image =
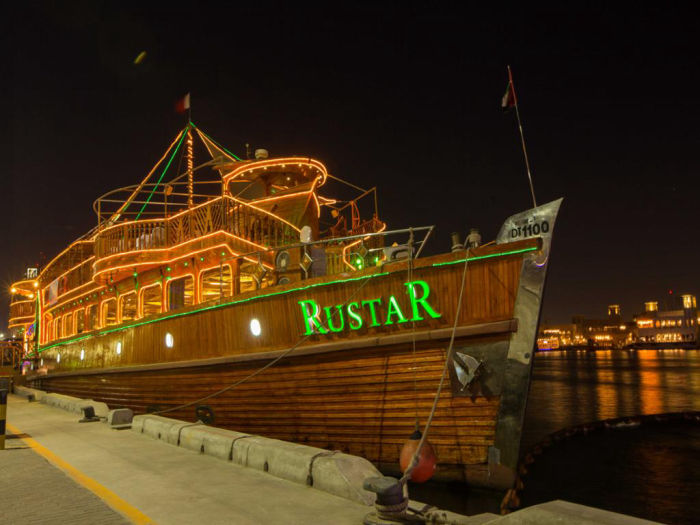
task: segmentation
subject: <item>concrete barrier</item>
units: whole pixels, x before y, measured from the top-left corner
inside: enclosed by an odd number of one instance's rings
[[[49,393],[42,396],[40,401],[45,404],[59,408],[82,416],[82,407],[89,406],[93,407],[97,416],[106,417],[109,411],[108,406],[104,403],[95,401],[91,399],[82,399],[65,395],[53,393]]]
[[[132,430],[183,448],[233,462],[239,465],[263,471],[276,477],[315,488],[337,496],[367,505],[373,505],[376,494],[364,490],[362,486],[365,478],[379,476],[379,471],[366,459],[338,452],[257,436],[177,420],[155,415],[141,415],[133,417]]]
[[[248,438],[247,434],[201,425],[194,425],[181,428],[179,446],[191,450],[213,456],[223,460],[231,460],[232,456],[232,449],[235,442],[242,438]]]
[[[139,432],[148,436],[177,446],[180,429],[193,424],[177,420],[155,415],[147,414],[145,415],[135,416],[132,421],[132,430]]]
[[[35,401],[40,401],[46,393],[44,391],[31,388],[23,386],[19,386],[15,385],[14,389],[14,393],[21,396],[26,397],[33,395]]]
[[[311,473],[313,487],[344,498],[370,505],[374,504],[377,495],[367,491],[362,488],[365,479],[381,475],[371,462],[363,458],[342,453],[337,451],[334,455],[318,456],[313,463]]]

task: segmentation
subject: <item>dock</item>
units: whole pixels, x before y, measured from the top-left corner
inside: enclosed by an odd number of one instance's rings
[[[205,441],[212,452],[204,453],[204,440],[199,451],[183,445],[187,435],[190,443],[204,430],[192,424],[153,416],[136,416],[131,429],[116,430],[103,422],[78,423],[82,416],[71,409],[71,397],[57,396],[38,402],[29,402],[25,396],[8,395],[6,450],[0,452],[0,506],[3,522],[15,524],[101,523],[110,524],[143,523],[183,524],[187,523],[288,524],[360,524],[373,509],[370,499],[355,490],[358,478],[365,475],[362,457],[344,464],[345,471],[335,479],[319,481],[321,488],[293,481],[295,467],[286,455],[285,461],[290,472],[273,475],[275,468],[265,461],[265,469],[255,468],[254,451],[247,450],[252,458],[248,467],[217,456],[216,439]],[[556,500],[504,516],[487,513],[469,517],[443,511],[432,513],[433,522],[460,525],[535,523],[602,523],[636,525],[652,522]],[[330,453],[325,453],[325,475],[336,475],[328,465]],[[184,439],[180,447],[169,442],[175,434]],[[105,408],[94,402],[98,415]],[[421,508],[423,503],[411,502],[412,507]],[[212,428],[214,435],[227,432]],[[281,450],[295,450],[280,444]]]

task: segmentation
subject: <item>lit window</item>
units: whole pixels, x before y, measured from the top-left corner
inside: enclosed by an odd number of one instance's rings
[[[121,321],[123,322],[130,321],[135,319],[137,315],[137,298],[135,292],[131,292],[120,297],[120,307]]]
[[[112,298],[102,303],[102,322],[103,326],[108,326],[117,324],[117,304],[116,299]]]
[[[190,275],[170,281],[168,288],[168,310],[175,310],[184,307],[194,305],[194,278]]]
[[[97,305],[93,304],[87,308],[87,330],[90,331],[97,329],[97,315],[98,311],[97,309]]]
[[[231,289],[232,282],[231,275],[231,269],[229,265],[224,265],[202,272],[201,280],[201,298],[203,302],[220,299],[220,297],[231,296]]]
[[[56,362],[59,363],[60,363],[60,359],[61,359],[60,353],[58,353],[56,358]]]
[[[165,344],[167,348],[173,348],[174,344],[174,338],[172,334],[170,333],[166,333],[165,338]]]
[[[73,313],[69,313],[64,316],[63,327],[63,334],[64,336],[68,336],[72,335],[73,331]]]
[[[160,283],[144,288],[141,297],[142,304],[141,306],[142,314],[145,318],[147,316],[160,314],[162,310],[162,288]]]
[[[81,361],[84,360],[85,354],[85,350],[83,349],[81,349],[80,355],[80,359]]]
[[[122,345],[121,341],[120,341],[116,343],[116,354],[119,355],[121,354],[122,349]]]
[[[76,311],[74,315],[75,318],[76,330],[77,333],[82,333],[85,328],[85,309],[81,309]]]

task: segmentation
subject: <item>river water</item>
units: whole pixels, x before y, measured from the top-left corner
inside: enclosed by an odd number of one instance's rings
[[[650,426],[631,427],[579,436],[557,444],[536,457],[523,478],[524,488],[520,494],[522,507],[556,499],[561,499],[667,523],[698,523],[698,513],[695,507],[700,490],[700,424],[677,422]],[[546,436],[561,429],[599,420],[647,414],[700,410],[700,350],[659,349],[619,351],[555,351],[536,354],[521,447],[524,453]],[[422,487],[412,486],[411,497],[445,508],[470,515],[487,511],[497,513],[502,494],[473,490],[463,484],[435,484]]]

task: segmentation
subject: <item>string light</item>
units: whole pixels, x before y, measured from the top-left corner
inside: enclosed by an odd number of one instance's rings
[[[62,255],[78,244],[94,244],[94,235],[91,240],[79,240],[75,241],[66,248],[50,261],[44,268],[41,273],[41,275],[47,274],[52,265],[61,258]]]
[[[243,174],[253,170],[262,168],[264,169],[270,166],[286,164],[292,164],[296,163],[299,167],[306,165],[316,169],[320,172],[321,178],[320,186],[324,184],[328,176],[326,168],[322,163],[313,159],[294,157],[286,157],[282,158],[267,159],[244,164],[244,165],[235,168],[230,172],[223,176],[224,183],[227,184],[232,180]]]
[[[210,238],[217,235],[224,235],[251,245],[263,251],[271,250],[270,247],[264,246],[234,234],[219,230],[184,242],[167,248],[157,248],[136,250],[114,254],[99,259],[93,263],[93,271],[96,266],[112,259],[126,255],[149,253],[154,253],[172,251],[181,248],[186,245]],[[211,248],[205,248],[192,251],[185,255],[180,256],[167,260],[158,261],[159,264],[165,264],[185,258],[197,253],[207,250]],[[131,267],[144,264],[154,264],[147,262],[145,263],[136,263],[129,265],[119,266],[120,269]],[[102,273],[107,270],[100,270]]]
[[[193,139],[190,127],[188,125],[187,132],[187,172],[188,180],[187,184],[188,194],[188,208],[192,209],[193,205],[193,171],[194,167],[193,158]]]

